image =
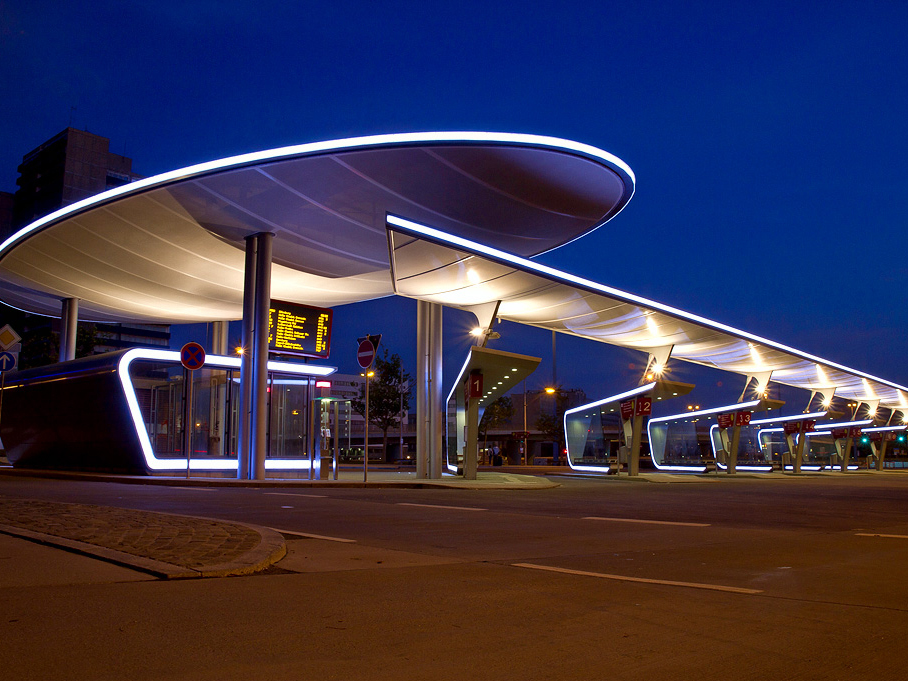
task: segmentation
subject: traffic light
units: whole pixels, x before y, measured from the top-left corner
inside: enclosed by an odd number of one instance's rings
[[[906,440],[906,435],[904,434],[899,434],[897,437],[897,441],[901,443],[904,443]]]
[[[869,443],[869,437],[865,435],[861,437],[861,444],[865,444],[865,445]]]

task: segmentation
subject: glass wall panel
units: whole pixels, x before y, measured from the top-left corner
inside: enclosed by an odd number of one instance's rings
[[[609,401],[569,411],[565,414],[565,431],[569,462],[571,466],[582,470],[587,468],[592,471],[600,469],[607,473],[610,463],[618,461],[620,452],[629,445],[629,431],[626,430],[619,413],[619,401]]]

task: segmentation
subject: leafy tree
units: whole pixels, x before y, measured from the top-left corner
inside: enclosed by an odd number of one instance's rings
[[[22,349],[18,366],[22,369],[34,368],[59,362],[59,335],[47,326],[24,333],[22,339]],[[92,355],[97,341],[96,334],[96,327],[92,324],[81,324],[77,327],[76,350],[76,358]]]
[[[53,364],[59,360],[59,339],[58,334],[54,333],[49,326],[28,331],[22,334],[22,348],[19,360],[19,369],[28,369]]]
[[[383,456],[387,461],[387,433],[390,428],[400,426],[402,413],[408,413],[411,394],[412,376],[403,370],[400,357],[395,353],[389,355],[387,348],[383,356],[377,355],[373,367],[375,376],[369,380],[369,421],[383,432]],[[352,409],[362,417],[365,413],[365,383],[360,389],[360,398],[352,401]]]
[[[495,429],[508,422],[514,414],[514,408],[510,396],[506,395],[502,395],[486,407],[482,417],[478,426],[478,434],[483,440],[483,449],[487,450],[488,431]]]

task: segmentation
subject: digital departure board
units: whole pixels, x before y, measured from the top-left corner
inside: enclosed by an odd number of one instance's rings
[[[271,300],[269,319],[269,350],[275,353],[314,357],[325,359],[329,357],[332,319],[332,310],[302,305],[283,301]]]

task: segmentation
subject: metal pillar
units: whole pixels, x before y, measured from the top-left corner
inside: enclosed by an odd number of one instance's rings
[[[417,413],[416,436],[416,466],[417,478],[428,478],[429,466],[429,397],[429,355],[428,351],[429,321],[431,303],[419,300],[417,304],[417,332],[416,409]]]
[[[469,398],[469,385],[466,385],[464,394],[467,401],[465,412],[466,420],[466,439],[464,451],[463,472],[463,478],[466,480],[477,480],[478,431],[478,424],[479,420],[478,411],[479,398]],[[468,375],[466,379],[468,384],[473,375]]]
[[[258,240],[256,234],[246,238],[243,310],[241,340],[243,351],[241,359],[240,384],[240,397],[238,411],[238,437],[237,441],[238,463],[238,479],[249,479],[251,445],[250,445],[253,375],[253,331],[254,325],[256,256]]]
[[[79,298],[68,298],[62,300],[61,326],[59,348],[59,362],[75,360],[79,302]]]
[[[250,460],[249,465],[250,477],[257,480],[265,480],[265,457],[267,449],[268,399],[267,386],[267,377],[269,320],[271,289],[272,244],[273,233],[258,233],[257,238],[254,292],[254,327],[252,331],[252,350],[253,384],[251,393],[252,401],[250,412],[251,419],[250,440]]]
[[[442,444],[446,418],[446,408],[443,395],[443,368],[442,345],[443,319],[443,307],[438,304],[432,304],[430,323],[430,330],[429,367],[431,372],[429,386],[430,420],[429,477],[433,479],[440,479],[444,468]]]
[[[446,410],[443,403],[442,384],[442,347],[443,309],[441,305],[418,300],[417,305],[417,444],[416,451],[417,477],[436,479],[441,478],[444,465],[442,459],[442,440]]]
[[[228,346],[229,322],[225,321],[211,322],[212,337],[211,340],[211,354],[224,356],[229,353]]]

